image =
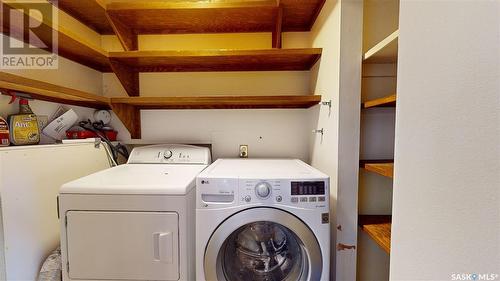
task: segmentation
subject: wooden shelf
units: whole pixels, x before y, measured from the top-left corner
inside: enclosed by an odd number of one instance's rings
[[[117,103],[131,105],[141,109],[243,109],[272,108],[308,108],[321,103],[321,96],[317,95],[305,95],[303,96],[205,96],[183,97],[137,97],[111,98],[111,103]]]
[[[57,3],[58,8],[64,11],[80,21],[97,32],[101,34],[115,34],[106,16],[106,4],[104,0],[48,0],[52,3]]]
[[[45,32],[37,34],[45,45],[52,47],[52,33],[57,31],[58,37],[58,51],[61,56],[97,70],[100,71],[110,71],[108,56],[108,53],[100,48],[82,40],[82,39],[61,27],[54,27],[53,23],[48,19],[45,18],[40,27]],[[3,17],[2,29],[2,33],[13,36],[15,38],[21,41],[25,41],[23,35],[23,29],[22,25],[17,25],[10,26],[10,24],[7,17]],[[6,3],[2,2],[2,9],[11,9],[20,6],[24,4]],[[40,23],[40,21],[32,17],[29,18]]]
[[[376,107],[395,107],[396,105],[396,94],[392,95],[390,95],[385,97],[367,101],[362,103],[362,109],[364,109]]]
[[[304,49],[274,49],[252,50],[224,50],[174,51],[147,51],[113,52],[109,53],[110,59],[114,62],[120,63],[128,66],[139,72],[178,72],[201,71],[270,71],[293,70],[309,70],[316,62],[320,58],[322,49],[317,48]]]
[[[321,96],[317,95],[295,96],[209,96],[187,97],[138,97],[108,98],[65,87],[60,86],[4,72],[0,72],[0,90],[5,94],[12,92],[19,92],[28,94],[36,99],[52,102],[103,109],[112,109],[125,126],[129,131],[134,139],[140,138],[141,134],[140,109],[220,109],[295,108],[308,108],[318,104],[321,100]]]
[[[104,97],[69,88],[55,85],[37,80],[27,78],[4,72],[0,72],[0,88],[4,93],[13,92],[19,92],[28,94],[37,99],[52,102],[82,106],[101,109],[109,109],[109,98]]]
[[[140,109],[226,109],[285,108],[308,108],[318,104],[321,100],[321,96],[315,95],[308,95],[306,96],[210,96],[188,97],[137,97],[111,98],[111,106],[116,114],[129,131],[133,139],[140,138],[141,134],[140,127]]]
[[[391,215],[359,215],[358,223],[362,230],[368,234],[384,251],[390,254],[391,238]]]
[[[398,54],[398,44],[399,30],[397,30],[377,44],[366,52],[363,56],[363,63],[370,63],[368,64],[377,63],[396,63]]]
[[[257,1],[217,1],[212,2],[178,1],[159,1],[113,2],[107,5],[108,15],[113,19],[126,24],[128,28],[139,34],[160,34],[193,33],[254,32],[274,31],[277,12],[281,5],[283,12],[282,31],[309,31],[314,23],[323,5],[326,0],[308,0],[304,1],[288,0],[259,0]]]
[[[108,14],[113,21],[119,21],[125,24],[137,34],[167,34],[190,33],[216,33],[239,32],[252,32],[273,31],[276,14],[278,6],[276,1],[272,0],[262,0],[260,1],[222,2],[182,2],[166,1],[162,2],[156,1],[116,2],[110,3],[107,7]]]
[[[125,89],[130,96],[139,96],[138,77],[138,72],[175,72],[198,71],[274,71],[297,70],[310,70],[312,66],[316,63],[321,56],[322,50],[317,48],[309,48],[305,49],[278,49],[256,50],[212,50],[190,51],[147,51],[113,52],[109,53],[111,65]]]
[[[394,165],[393,160],[360,160],[360,167],[365,169],[365,170],[373,172],[381,175],[386,177],[393,178],[394,169]]]

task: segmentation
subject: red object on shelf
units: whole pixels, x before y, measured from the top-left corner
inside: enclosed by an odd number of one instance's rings
[[[75,131],[66,131],[66,135],[68,139],[80,139],[93,138],[97,138],[98,136],[94,132],[87,130],[77,130],[79,131],[73,130]],[[102,131],[109,141],[116,141],[118,132],[116,131],[111,131],[105,130],[107,131]]]

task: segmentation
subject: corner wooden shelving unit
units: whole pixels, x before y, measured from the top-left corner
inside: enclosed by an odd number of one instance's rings
[[[361,149],[366,150],[368,154],[380,154],[373,150],[377,150],[380,144],[371,145],[372,138],[383,144],[383,151],[389,144],[393,134],[381,135],[382,131],[387,132],[385,127],[390,124],[384,124],[372,123],[379,120],[370,120],[377,114],[367,113],[376,108],[397,107],[397,80],[395,79],[397,70],[399,29],[398,30],[399,14],[399,0],[379,2],[365,0],[363,14],[364,26],[363,43],[365,52],[362,57],[362,66],[364,73],[362,84],[364,94],[372,98],[361,103],[361,108],[367,114],[365,126],[382,126],[383,130],[377,135],[375,128],[366,128],[367,133],[362,140],[367,145]],[[386,209],[391,209],[389,193],[375,194],[376,198],[365,199],[379,201],[384,207],[370,205],[368,209],[362,205],[359,210],[358,224],[363,232],[367,234],[376,244],[388,254],[390,254],[392,217]],[[359,260],[360,279],[369,280],[368,268],[376,264],[380,267],[379,280],[384,273],[389,279],[389,258],[380,253],[366,253],[361,254],[366,256]],[[383,160],[360,160],[360,167],[364,170],[390,179],[394,179],[394,159],[385,159]],[[360,173],[362,185],[369,192],[373,192],[375,188],[386,185],[392,186],[391,182],[378,182],[366,177],[365,173]],[[368,211],[373,212],[379,212],[385,215],[364,215]],[[381,89],[390,89],[390,92],[385,92],[385,97]],[[371,247],[366,247],[363,251],[370,251]]]
[[[358,219],[358,223],[362,230],[368,234],[385,252],[390,253],[391,241],[391,215],[360,215]]]
[[[103,72],[111,70],[109,64],[108,53],[100,48],[85,41],[60,26],[54,26],[52,22],[45,18],[43,22],[41,22],[41,27],[45,32],[37,34],[46,46],[52,47],[52,33],[57,31],[58,39],[58,52],[61,56],[81,64]],[[20,41],[24,41],[26,39],[17,35],[23,35],[23,27],[20,25],[11,26],[8,17],[3,17],[2,29],[2,33],[13,36]],[[1,2],[2,9],[8,10],[22,4],[7,3]],[[31,16],[29,20],[39,21]]]
[[[44,30],[43,42],[50,46],[52,33],[57,31],[59,42],[59,55],[102,72],[115,72],[129,96],[124,98],[107,98],[6,73],[0,73],[0,89],[28,93],[34,98],[48,101],[100,108],[111,108],[129,130],[133,138],[140,138],[140,109],[226,109],[249,108],[307,108],[319,103],[322,97],[315,95],[291,96],[243,96],[145,97],[139,97],[139,72],[223,71],[264,71],[309,70],[321,58],[321,49],[281,49],[281,31],[303,31],[310,30],[326,0],[312,0],[301,2],[294,0],[269,0],[202,3],[190,1],[167,2],[161,1],[114,2],[106,6],[103,0],[58,0],[58,7],[103,35],[115,33],[126,51],[109,53],[89,43],[59,26],[55,26],[45,18],[41,25]],[[263,50],[224,50],[176,51],[139,51],[137,41],[138,34],[157,34],[217,32],[252,32],[255,31],[273,32],[272,41],[273,49]],[[4,17],[2,28],[3,34],[21,34],[22,26],[11,27],[8,19]],[[6,4],[2,2],[3,7],[11,7],[19,4]],[[23,37],[18,37],[22,41],[27,39]]]
[[[0,90],[6,94],[13,92],[17,92],[29,94],[31,96],[36,99],[52,102],[82,106],[100,109],[110,109],[110,100],[109,98],[96,95],[77,90],[48,83],[15,75],[10,73],[0,72]]]

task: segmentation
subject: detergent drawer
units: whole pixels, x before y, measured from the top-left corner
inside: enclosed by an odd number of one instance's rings
[[[66,234],[67,240],[69,277],[73,279],[96,280],[179,280],[178,214],[174,212],[132,212],[126,211],[122,212],[108,211],[67,211],[66,216]]]

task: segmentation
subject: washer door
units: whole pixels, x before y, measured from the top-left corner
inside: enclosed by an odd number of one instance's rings
[[[205,251],[204,264],[205,278],[210,281],[229,281],[252,280],[272,281],[305,280],[320,280],[322,272],[322,257],[320,247],[313,232],[300,220],[288,212],[272,208],[253,208],[235,214],[222,223],[212,235]]]

